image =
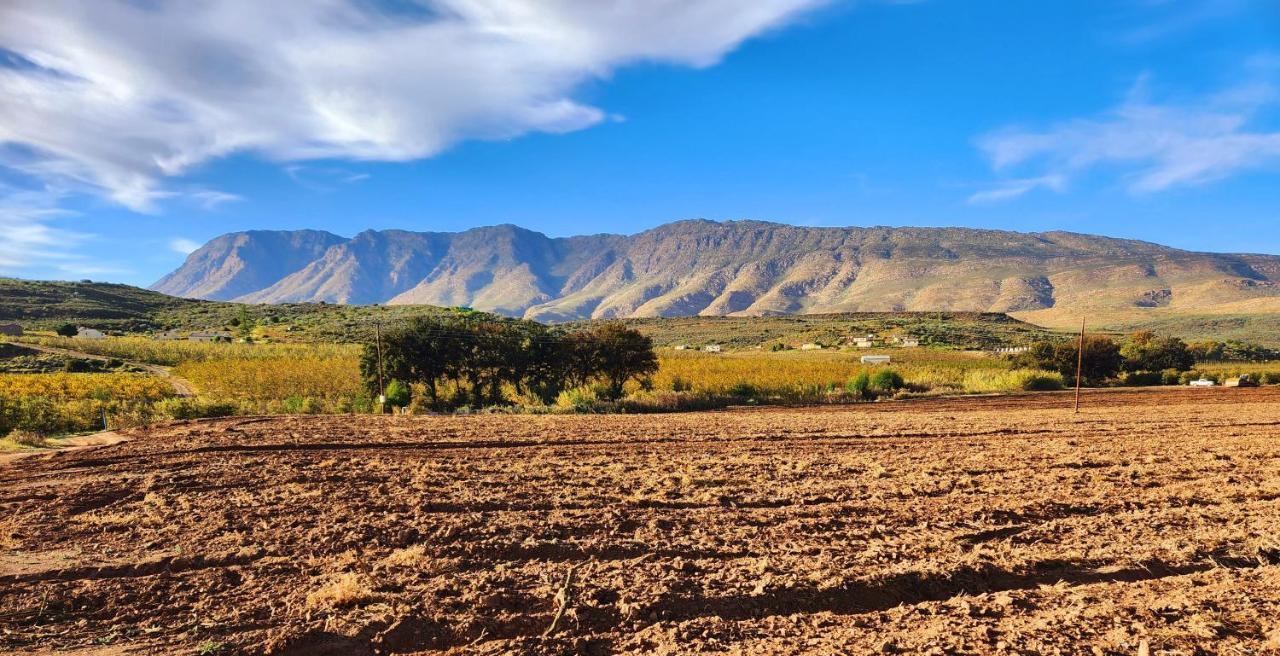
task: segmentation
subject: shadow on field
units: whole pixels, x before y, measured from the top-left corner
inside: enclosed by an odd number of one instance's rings
[[[680,621],[704,617],[718,617],[729,621],[824,612],[840,614],[856,614],[888,610],[900,605],[945,600],[958,596],[1031,589],[1063,582],[1073,585],[1140,582],[1207,571],[1219,567],[1233,569],[1252,569],[1263,565],[1280,563],[1280,554],[1265,554],[1254,560],[1226,557],[1209,559],[1205,562],[1172,566],[1159,561],[1150,561],[1126,568],[1101,566],[1097,563],[1055,560],[1037,563],[1030,571],[1013,571],[996,567],[970,568],[943,574],[906,573],[872,581],[852,581],[836,588],[788,587],[766,591],[762,594],[707,597],[696,594],[673,595],[652,605],[649,610],[663,620]]]

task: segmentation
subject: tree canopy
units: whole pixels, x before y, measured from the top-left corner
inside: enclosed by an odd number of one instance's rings
[[[380,378],[383,384],[393,380],[420,385],[424,405],[440,410],[466,406],[479,407],[512,403],[512,396],[532,397],[543,403],[550,403],[565,389],[599,382],[607,399],[620,397],[628,380],[647,377],[658,369],[650,338],[619,323],[606,323],[570,332],[529,321],[513,320],[475,312],[436,317],[416,317],[385,330],[381,340],[381,373],[379,369],[379,343],[367,343],[361,359],[361,371],[367,385],[376,392]]]

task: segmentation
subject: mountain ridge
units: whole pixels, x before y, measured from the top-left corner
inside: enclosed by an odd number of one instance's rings
[[[1252,312],[1280,312],[1280,255],[1193,252],[1144,241],[1061,231],[1029,233],[971,228],[810,227],[751,220],[719,222],[695,219],[667,223],[633,235],[597,234],[555,238],[508,223],[456,232],[366,231],[348,239],[322,231],[254,231],[221,235],[190,255],[186,263],[151,287],[176,296],[261,303],[306,302],[458,305],[545,321],[653,316],[798,314],[861,311],[976,311],[1029,313],[1052,325],[1058,313],[1139,313],[1156,307],[1208,313],[1242,307]]]

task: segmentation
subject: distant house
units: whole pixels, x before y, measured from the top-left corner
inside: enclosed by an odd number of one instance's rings
[[[861,357],[860,360],[862,364],[889,364],[891,361],[891,356],[887,355],[867,355]]]
[[[22,326],[15,323],[13,324],[0,324],[0,335],[11,336],[22,336],[24,333]]]
[[[804,351],[813,350],[820,350],[824,347],[820,344],[814,343],[806,343],[800,346],[800,350],[806,350]]]
[[[722,350],[721,345],[717,344],[710,344],[703,348],[704,352],[715,353],[720,353]]]
[[[920,347],[920,339],[913,337],[903,337],[898,340],[898,344],[902,347],[907,348]]]
[[[675,345],[674,349],[679,351],[686,350],[690,348],[689,345],[685,344]]]
[[[1015,347],[1002,347],[995,349],[994,353],[1003,354],[1016,354],[1026,352],[1030,350],[1030,347],[1026,346],[1019,346]]]
[[[853,345],[858,348],[870,348],[876,345],[878,339],[873,335],[853,337],[851,341]]]
[[[185,338],[177,331],[170,330],[168,331],[163,331],[155,334],[153,339],[164,341],[180,340]]]
[[[232,333],[224,331],[211,331],[209,332],[194,332],[189,335],[189,340],[195,342],[230,342],[232,339]]]
[[[102,332],[96,329],[84,327],[78,327],[75,337],[79,339],[99,340],[105,338],[105,334]]]

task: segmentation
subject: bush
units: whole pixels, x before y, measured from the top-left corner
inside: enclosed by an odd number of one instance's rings
[[[185,420],[205,418],[233,416],[237,411],[237,407],[231,403],[221,402],[203,401],[192,398],[172,398],[160,401],[154,406],[157,414],[176,420]]]
[[[728,392],[730,396],[741,398],[753,398],[757,396],[758,392],[755,387],[748,383],[743,381],[740,381],[731,386]]]
[[[580,412],[591,410],[599,399],[595,391],[590,387],[583,386],[563,391],[557,396],[555,406],[564,409],[569,409]]]
[[[1137,371],[1124,373],[1120,378],[1121,384],[1127,386],[1155,386],[1163,384],[1163,376],[1161,372]]]
[[[871,381],[869,372],[863,371],[845,383],[845,391],[851,395],[864,400],[868,400],[875,397],[871,389]]]
[[[7,438],[19,446],[30,447],[46,447],[48,443],[44,436],[36,432],[22,429],[11,432]]]
[[[706,393],[688,392],[641,391],[632,394],[614,404],[615,408],[623,412],[641,413],[662,412],[676,412],[715,409],[726,407],[731,399],[725,397]]]
[[[1061,390],[1066,386],[1063,376],[1058,372],[1028,369],[1016,369],[1010,371],[988,370],[973,370],[966,373],[964,384],[964,391],[976,393],[986,393],[1020,391],[1044,391]]]
[[[391,380],[389,384],[386,386],[385,393],[386,402],[393,407],[398,408],[402,408],[406,407],[410,404],[411,396],[411,392],[410,387],[398,380]]]
[[[892,369],[882,369],[872,374],[869,381],[871,389],[878,391],[889,392],[895,392],[901,389],[905,386],[905,382],[902,376]]]

